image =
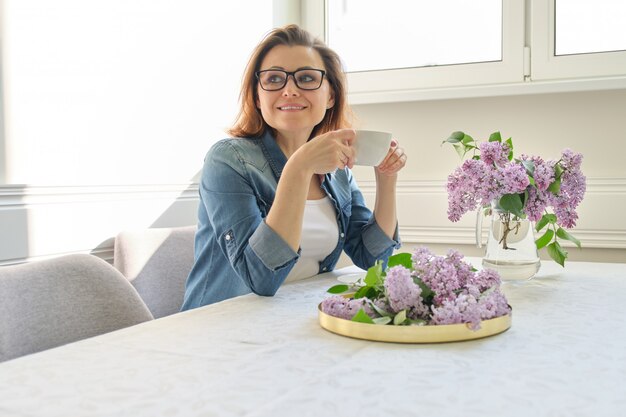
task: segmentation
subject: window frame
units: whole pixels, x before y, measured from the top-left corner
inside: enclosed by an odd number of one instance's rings
[[[531,0],[531,47],[532,53],[531,70],[532,80],[554,80],[576,78],[622,77],[626,75],[626,51],[603,52],[555,56],[555,0]]]
[[[479,97],[560,92],[617,89],[626,88],[626,52],[592,53],[583,55],[554,56],[554,21],[555,0],[503,0],[502,8],[503,20],[502,61],[453,65],[447,66],[398,69],[348,73],[349,99],[352,104],[360,104]],[[326,40],[327,0],[301,0],[300,24],[321,39]]]

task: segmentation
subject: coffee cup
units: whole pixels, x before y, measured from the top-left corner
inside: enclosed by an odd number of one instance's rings
[[[355,161],[355,165],[368,166],[377,166],[383,161],[389,150],[392,138],[392,134],[387,132],[368,130],[362,130],[358,129],[356,132],[356,137],[353,143],[356,152]]]

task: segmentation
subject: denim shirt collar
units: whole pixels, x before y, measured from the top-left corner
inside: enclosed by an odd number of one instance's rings
[[[280,177],[287,161],[286,157],[278,145],[270,130],[268,128],[261,138],[262,150],[274,174],[277,181]]]

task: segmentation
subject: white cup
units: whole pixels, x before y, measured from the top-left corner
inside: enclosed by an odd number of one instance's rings
[[[392,138],[392,134],[388,132],[365,130],[356,130],[356,138],[353,144],[356,151],[356,158],[355,165],[368,166],[378,166],[384,159],[389,149]]]

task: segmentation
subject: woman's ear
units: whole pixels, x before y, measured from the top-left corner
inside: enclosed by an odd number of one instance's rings
[[[329,109],[333,107],[335,103],[335,95],[334,91],[331,90],[331,92],[329,96],[329,101],[328,99],[327,107],[325,108]]]

